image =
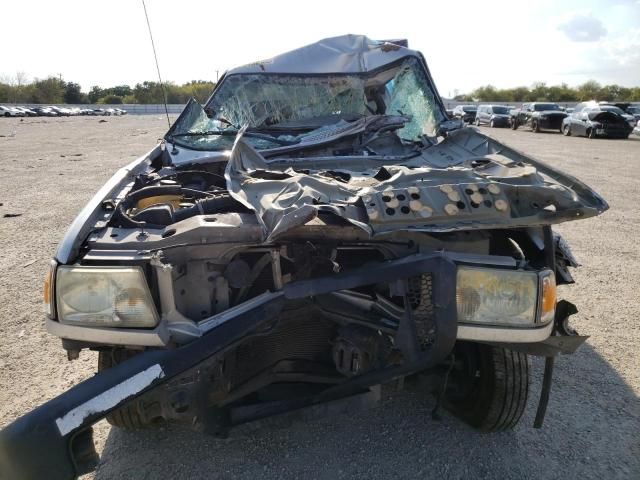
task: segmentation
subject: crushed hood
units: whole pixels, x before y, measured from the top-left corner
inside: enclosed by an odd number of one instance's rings
[[[610,122],[626,122],[625,118],[618,114],[613,112],[607,111],[596,111],[594,112],[589,112],[588,115],[589,120],[594,121],[605,122],[603,121]]]
[[[580,181],[545,164],[530,158],[470,128],[452,131],[441,143],[425,149],[417,156],[398,162],[373,161],[365,158],[343,161],[338,157],[320,162],[310,159],[298,159],[293,164],[264,156],[239,137],[236,141],[226,168],[227,186],[232,196],[255,212],[264,230],[265,241],[271,240],[321,214],[336,215],[368,232],[371,236],[395,230],[419,230],[433,232],[475,229],[506,228],[553,224],[597,215],[609,208],[607,203],[596,193]]]

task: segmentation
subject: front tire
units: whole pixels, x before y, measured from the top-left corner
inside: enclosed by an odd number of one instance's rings
[[[571,136],[571,129],[569,124],[566,124],[562,126],[561,131],[562,132],[564,136]]]
[[[475,123],[475,124],[478,128],[480,126],[480,122],[478,118],[476,118]]]
[[[489,125],[490,125],[491,128],[495,128],[495,124],[494,120],[491,120]]]
[[[514,118],[511,119],[511,123],[510,125],[512,130],[516,130],[518,128],[518,124],[516,119]]]
[[[532,120],[532,127],[531,127],[533,132],[535,133],[539,133],[540,131],[538,122],[536,120]]]
[[[127,430],[137,430],[148,426],[148,424],[141,415],[137,408],[137,402],[133,401],[111,412],[105,419],[113,426]],[[120,348],[118,349],[99,351],[98,362],[98,372],[101,372],[114,366],[136,355],[139,352]]]
[[[530,367],[528,355],[504,348],[469,342],[459,342],[454,349],[456,364],[450,375],[449,388],[446,394],[445,407],[458,417],[476,429],[486,432],[495,432],[513,429],[521,418],[527,402],[530,380]]]

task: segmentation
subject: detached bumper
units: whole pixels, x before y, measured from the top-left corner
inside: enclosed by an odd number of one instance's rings
[[[416,336],[404,338],[409,354],[407,363],[370,372],[348,380],[307,399],[306,404],[311,405],[349,396],[361,389],[432,367],[443,361],[455,344],[457,331],[455,299],[456,266],[446,255],[438,253],[431,255],[416,255],[330,277],[287,284],[282,291],[264,294],[249,307],[237,309],[233,316],[224,311],[218,319],[209,319],[210,330],[198,339],[177,349],[148,350],[79,384],[15,421],[0,432],[0,478],[27,480],[32,479],[69,480],[94,469],[99,459],[93,447],[91,426],[114,410],[144,393],[212,357],[276,320],[286,299],[297,299],[370,284],[373,277],[378,281],[402,280],[428,271],[438,280],[434,286],[434,320],[438,333],[436,340],[427,351],[420,351]],[[411,329],[409,316],[403,327]]]

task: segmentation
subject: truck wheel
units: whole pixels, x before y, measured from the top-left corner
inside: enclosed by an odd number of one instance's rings
[[[530,365],[528,355],[504,348],[469,342],[459,342],[454,350],[456,362],[450,374],[449,386],[446,393],[445,406],[455,415],[476,429],[486,432],[495,432],[513,429],[519,421],[524,411],[527,401],[530,381],[529,376]]]
[[[536,120],[532,120],[532,124],[531,129],[532,127],[532,132],[539,133],[540,131],[538,123]]]
[[[571,136],[571,129],[569,124],[566,124],[562,126],[561,130],[564,136]]]
[[[148,425],[140,414],[137,408],[137,402],[133,401],[118,409],[113,411],[105,419],[113,426],[129,430],[134,430],[146,427]],[[105,350],[99,352],[98,361],[98,372],[101,372],[118,364],[136,355],[137,351],[118,348],[120,349]]]

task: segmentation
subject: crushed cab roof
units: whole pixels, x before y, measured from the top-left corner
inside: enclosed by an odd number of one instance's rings
[[[252,63],[229,70],[226,75],[254,73],[287,73],[310,74],[347,73],[360,73],[370,71],[409,56],[422,57],[420,53],[403,46],[404,41],[384,41],[373,40],[363,35],[356,35],[350,34],[341,36],[328,38],[265,60]]]

